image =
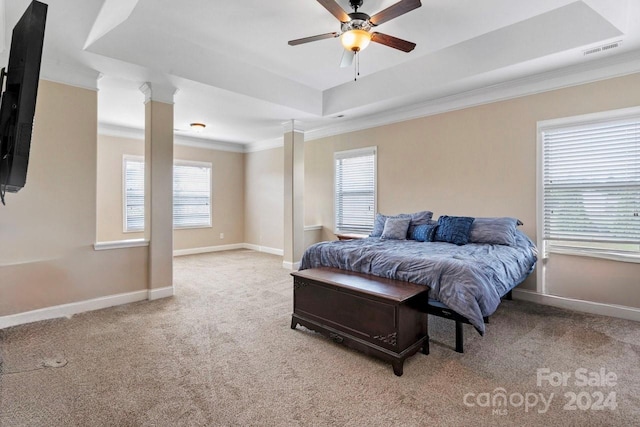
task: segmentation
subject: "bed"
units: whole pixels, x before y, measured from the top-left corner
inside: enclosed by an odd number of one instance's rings
[[[383,236],[349,240],[321,242],[311,246],[304,252],[299,270],[322,267],[330,267],[423,285],[429,287],[429,299],[440,302],[466,319],[482,336],[485,331],[485,319],[494,313],[503,297],[524,280],[534,269],[537,257],[534,243],[514,225],[509,244],[477,243],[457,244],[440,241],[420,241],[408,239],[390,239]]]

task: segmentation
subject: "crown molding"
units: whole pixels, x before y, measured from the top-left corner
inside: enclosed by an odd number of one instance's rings
[[[244,144],[223,141],[219,141],[182,135],[178,135],[174,133],[174,144],[178,145],[211,150],[241,153],[245,152],[245,148]],[[101,122],[98,122],[98,134],[101,135],[139,140],[144,142],[145,134],[144,129],[130,127]]]
[[[98,91],[98,80],[102,77],[101,73],[93,69],[78,65],[72,67],[56,61],[43,60],[41,64],[40,79],[94,91]]]
[[[637,73],[640,73],[640,50],[602,59],[533,75],[430,100],[422,103],[392,109],[384,112],[305,130],[304,123],[298,120],[290,120],[282,123],[284,133],[295,131],[304,133],[305,141],[309,141],[347,133],[410,120],[476,106],[575,86]],[[283,147],[283,137],[258,141],[247,144],[216,141],[200,138],[184,137],[180,135],[174,137],[177,144],[216,150],[251,153]],[[144,139],[144,130],[99,123],[99,134],[139,139]]]
[[[245,149],[244,152],[247,153],[263,151],[284,147],[284,138],[282,137],[272,139],[255,142],[245,145]]]
[[[608,58],[529,76],[485,87],[462,92],[448,96],[430,100],[426,102],[397,108],[380,113],[345,121],[327,126],[310,129],[305,132],[305,141],[309,141],[342,134],[410,120],[500,101],[581,85],[632,74],[640,73],[640,51],[634,51]]]
[[[305,131],[302,122],[298,120],[292,119],[294,120],[289,120],[282,123],[283,131],[283,133],[294,132],[299,132],[304,133]]]
[[[231,142],[213,140],[188,136],[174,134],[174,143],[178,145],[211,150],[232,152],[239,153],[245,153],[244,144]]]
[[[109,123],[99,122],[98,125],[98,135],[100,135],[116,137],[140,140],[144,141],[145,135],[144,129],[124,126]]]
[[[161,102],[168,104],[174,104],[174,97],[178,91],[176,88],[170,85],[164,85],[156,83],[147,82],[140,86],[140,91],[144,94],[145,98],[144,104],[146,104],[151,101]]]

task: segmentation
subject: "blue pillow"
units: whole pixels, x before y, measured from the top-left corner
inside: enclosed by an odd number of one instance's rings
[[[463,245],[469,243],[470,230],[475,218],[470,217],[466,217],[446,216],[447,215],[439,217],[435,237],[435,241],[453,243],[457,245]]]
[[[410,214],[411,220],[410,225],[408,230],[408,234],[407,238],[412,239],[411,235],[413,234],[413,230],[416,226],[420,225],[429,224],[435,224],[436,222],[432,220],[433,213],[430,211],[421,211],[414,213]]]
[[[437,226],[437,224],[423,224],[415,226],[412,231],[411,229],[411,234],[410,238],[417,241],[422,242],[430,242],[434,241],[435,234]]]

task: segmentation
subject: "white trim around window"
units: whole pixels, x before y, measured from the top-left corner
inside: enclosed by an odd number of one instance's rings
[[[126,155],[123,155],[122,168],[122,215],[123,233],[138,233],[144,231],[144,156]],[[128,199],[129,193],[127,189],[127,184],[129,181],[127,178],[127,173],[136,179],[136,181],[141,177],[137,176],[141,173],[142,187],[142,200],[141,207],[142,211],[141,222],[139,219],[131,222],[128,221],[129,216],[127,211],[130,204]],[[139,192],[140,188],[139,183],[134,183],[136,192]],[[138,207],[136,210],[140,208],[140,203],[134,203]],[[137,167],[142,163],[142,169]]]
[[[373,228],[374,221],[377,210],[377,146],[337,152],[334,153],[334,226],[335,233],[346,233],[369,234]]]
[[[174,229],[205,228],[212,228],[212,164],[209,162],[204,162],[180,160],[174,160],[174,180],[173,215]]]
[[[543,261],[551,253],[594,257],[626,262],[640,263],[640,107],[630,108],[539,122],[537,128],[537,226],[538,244]]]
[[[211,228],[213,215],[212,202],[212,163],[182,160],[174,160],[173,175],[173,215],[174,229],[190,229]],[[144,156],[123,155],[122,179],[123,223],[123,233],[140,232],[144,231]],[[128,199],[131,189],[127,189],[127,175],[134,180],[135,193],[131,202]],[[143,212],[130,222],[128,214],[131,210],[139,213],[141,207]]]

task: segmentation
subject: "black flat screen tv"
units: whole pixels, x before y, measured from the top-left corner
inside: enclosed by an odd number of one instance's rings
[[[3,204],[5,192],[17,192],[24,187],[26,180],[37,95],[47,11],[48,5],[33,0],[13,29],[7,69],[1,69],[0,90],[4,87],[0,107],[0,197]]]

